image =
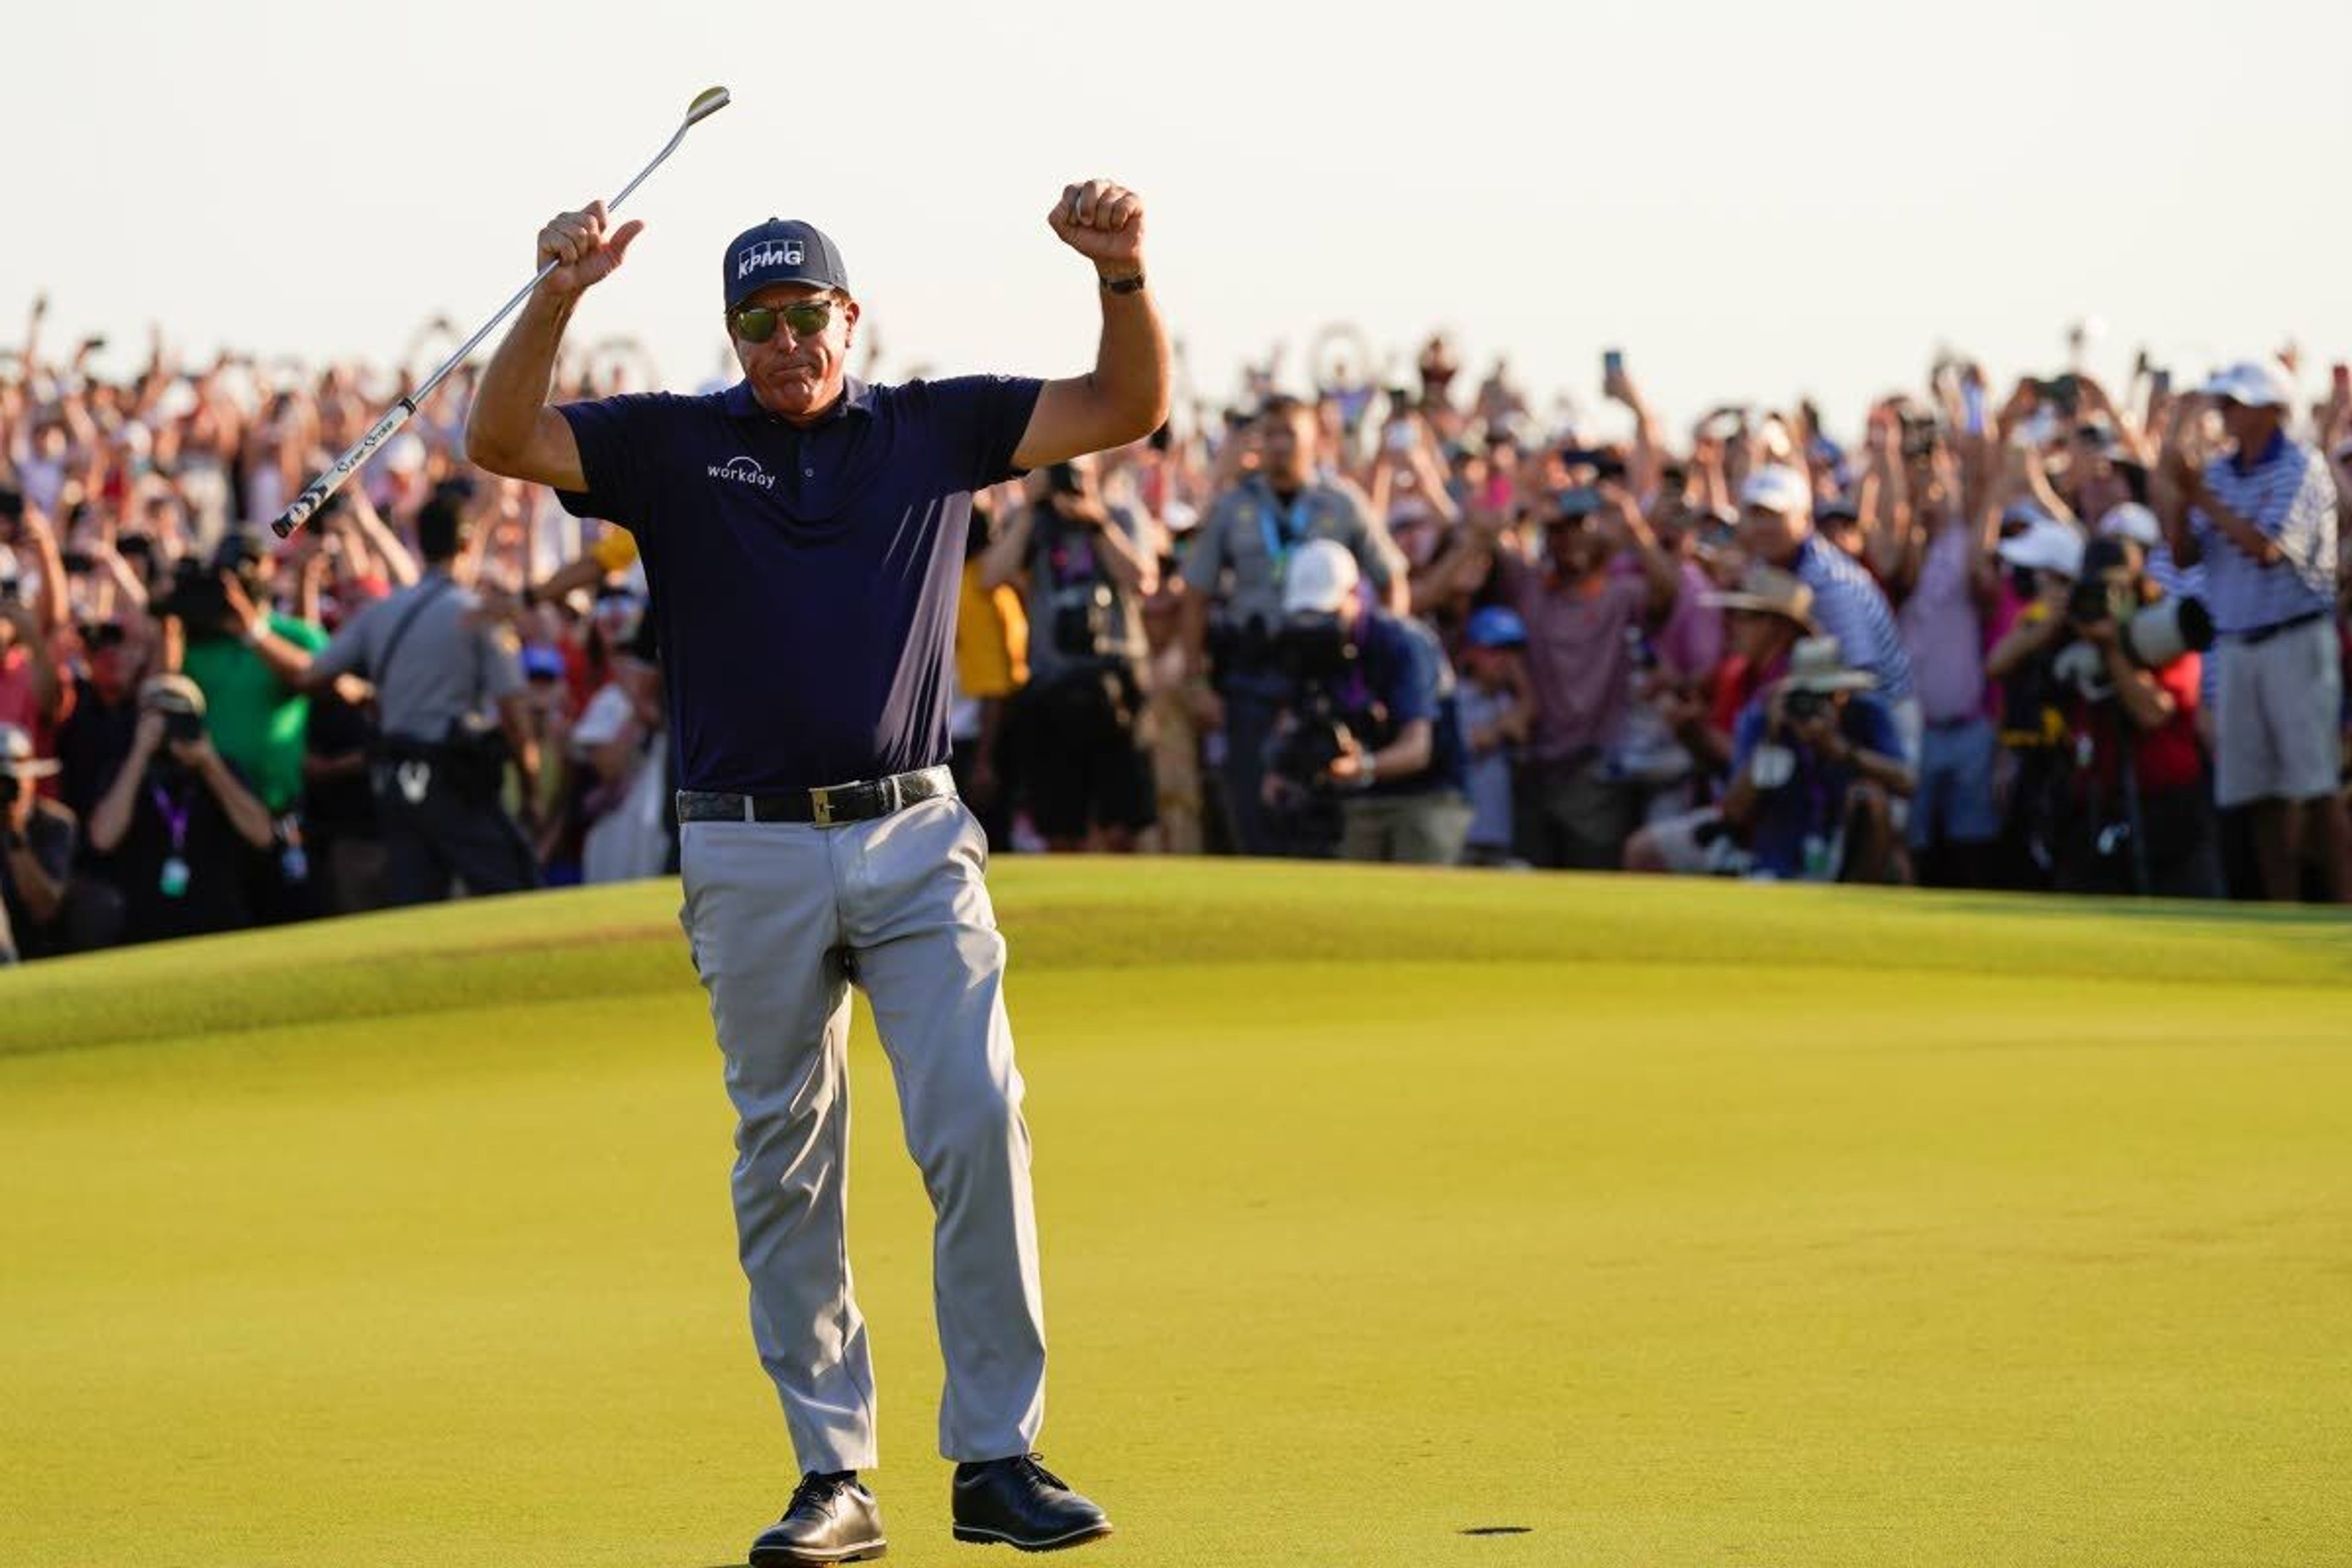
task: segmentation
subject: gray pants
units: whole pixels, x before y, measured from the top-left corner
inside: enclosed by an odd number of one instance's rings
[[[1029,1452],[1043,1419],[1045,1343],[1027,1131],[1002,986],[1005,953],[984,883],[985,837],[960,800],[929,799],[879,820],[839,826],[690,821],[681,832],[682,920],[710,1006],[739,1124],[732,1189],[756,1350],[777,1390],[802,1470],[867,1468],[877,1462],[875,1393],[868,1344],[852,1291],[845,1237],[848,1110],[845,1068],[850,983],[866,991],[898,1086],[905,1135],[936,1211],[933,1289],[946,1377],[940,1418],[940,1452],[950,1460],[981,1460]]]

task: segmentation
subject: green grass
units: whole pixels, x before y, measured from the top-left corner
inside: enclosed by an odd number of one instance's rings
[[[1034,1134],[1054,1362],[1045,1452],[1112,1510],[1123,1533],[1087,1559],[1153,1565],[2352,1563],[2352,925],[2334,916],[1646,882],[1213,864],[1019,863],[995,876]],[[730,1118],[667,888],[510,899],[0,973],[0,1563],[708,1568],[735,1563],[795,1479],[778,1415],[751,1352],[726,1199]],[[887,1076],[863,1016],[854,1044],[854,1252],[883,1384],[883,1497],[896,1563],[1012,1562],[947,1541],[923,1194],[899,1147]]]

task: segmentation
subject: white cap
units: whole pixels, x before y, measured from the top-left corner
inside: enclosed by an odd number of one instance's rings
[[[1288,561],[1284,577],[1283,614],[1335,614],[1358,587],[1360,573],[1353,554],[1345,546],[1330,539],[1314,539],[1300,546]]]
[[[1762,466],[1749,474],[1741,488],[1741,505],[1790,516],[1810,516],[1811,510],[1811,489],[1805,478],[1792,468],[1776,464]]]
[[[2074,527],[2045,519],[2032,523],[2025,531],[2000,543],[1998,552],[2001,560],[2014,566],[2050,571],[2072,580],[2080,576],[2085,542]]]
[[[2294,392],[2282,370],[2260,362],[2240,362],[2215,374],[2203,387],[2205,394],[2252,407],[2288,408],[2294,401]]]
[[[2148,507],[2134,502],[2124,502],[2111,509],[2098,521],[2097,532],[2102,536],[2116,536],[2135,541],[2146,548],[2154,548],[2162,542],[2160,524],[2155,513]]]

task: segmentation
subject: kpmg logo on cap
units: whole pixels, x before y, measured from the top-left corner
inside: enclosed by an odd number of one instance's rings
[[[765,489],[773,488],[775,477],[764,471],[755,459],[747,455],[737,455],[722,465],[708,465],[707,471],[711,478]]]
[[[798,238],[779,241],[764,240],[738,252],[737,279],[740,280],[761,269],[776,266],[800,267],[805,258],[804,243]]]

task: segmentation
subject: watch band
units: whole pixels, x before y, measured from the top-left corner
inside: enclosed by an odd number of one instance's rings
[[[1105,292],[1115,294],[1129,294],[1141,291],[1146,286],[1146,275],[1139,272],[1129,277],[1114,279],[1106,277],[1100,279],[1100,286]]]

